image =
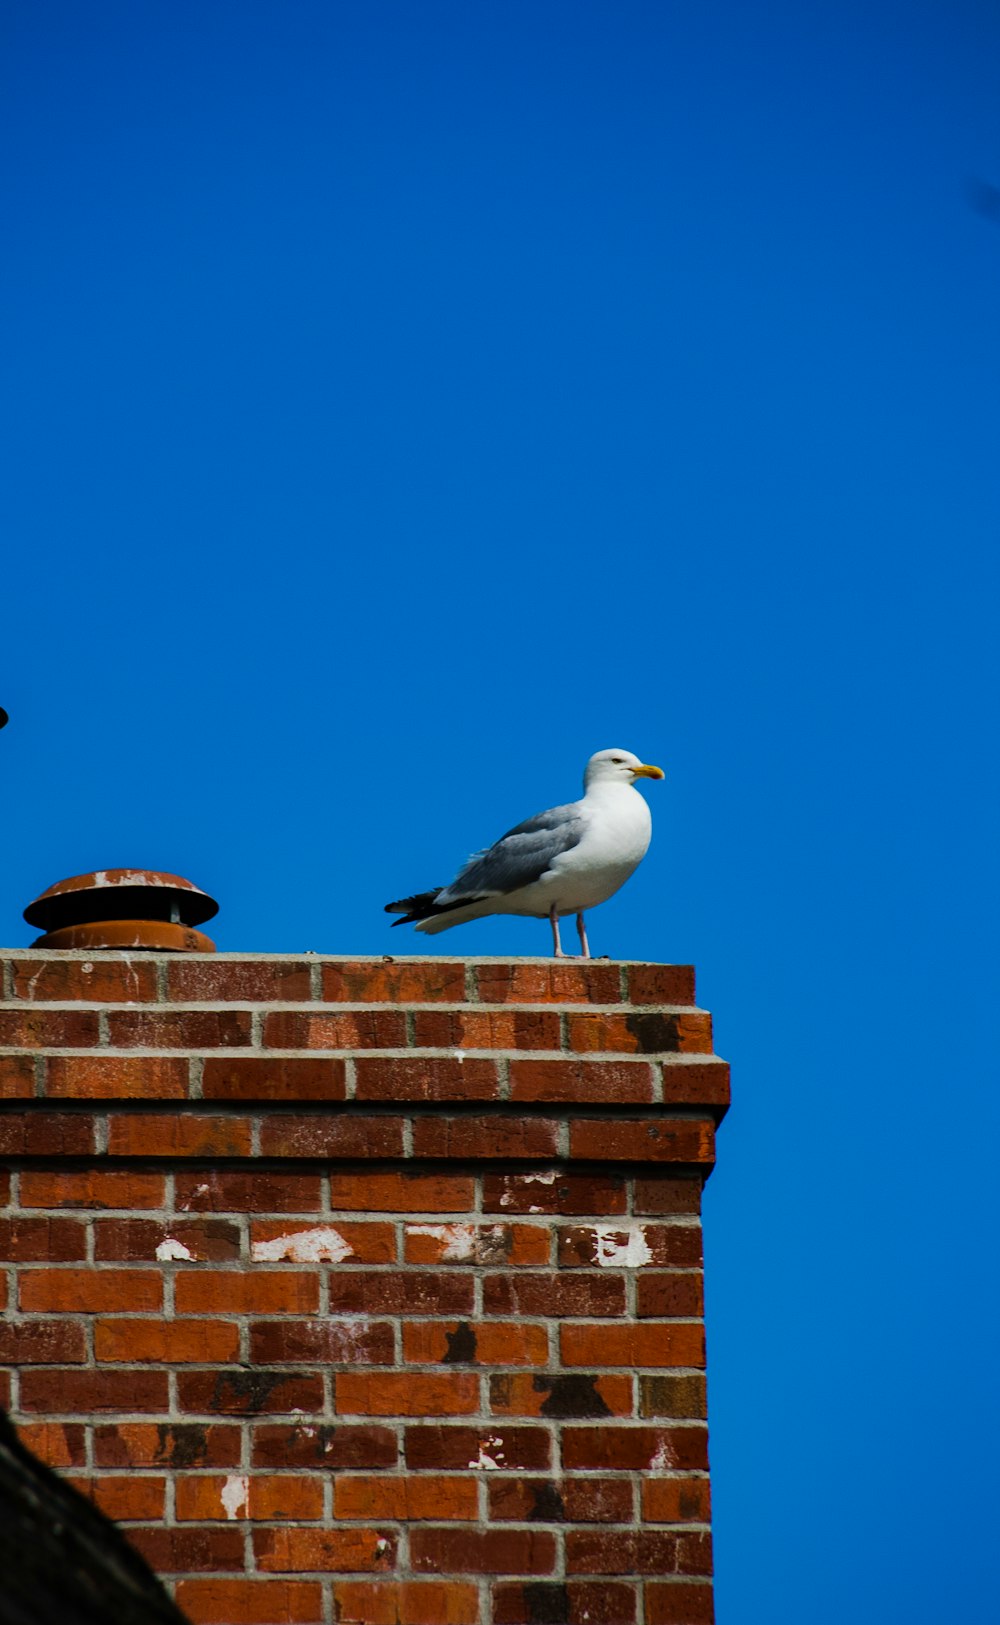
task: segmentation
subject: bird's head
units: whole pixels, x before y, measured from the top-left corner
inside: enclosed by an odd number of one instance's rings
[[[595,753],[589,760],[585,771],[584,784],[585,791],[597,783],[620,783],[632,785],[639,778],[662,779],[664,774],[661,768],[644,763],[631,752],[618,748],[610,748]]]

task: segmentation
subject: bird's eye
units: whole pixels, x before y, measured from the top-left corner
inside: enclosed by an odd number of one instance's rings
[[[620,765],[624,763],[624,758],[618,757],[612,757],[611,759],[613,764]]]

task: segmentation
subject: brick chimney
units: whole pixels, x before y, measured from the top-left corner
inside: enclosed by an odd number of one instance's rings
[[[0,1014],[0,1218],[1,1397],[30,1448],[85,1489],[167,1581],[190,1620],[208,1625],[517,1625],[559,1621],[606,1625],[706,1625],[712,1618],[700,1204],[729,1087],[688,967],[632,963],[426,959],[388,960],[27,951],[6,954]]]

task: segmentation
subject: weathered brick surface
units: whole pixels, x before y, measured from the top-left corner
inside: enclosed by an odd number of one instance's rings
[[[729,1085],[688,967],[542,961],[363,961],[247,956],[76,955],[32,952],[7,955],[0,977],[0,1389],[29,1446],[120,1522],[198,1625],[534,1625],[543,1620],[609,1625],[705,1625],[712,1619],[700,1202]]]

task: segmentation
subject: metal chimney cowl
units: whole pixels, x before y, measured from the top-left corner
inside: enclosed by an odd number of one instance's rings
[[[185,953],[215,953],[215,942],[196,928],[219,912],[216,900],[185,878],[168,873],[135,869],[109,869],[71,877],[52,885],[24,909],[24,920],[45,932],[30,946],[49,949],[144,949]]]

